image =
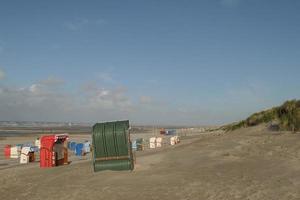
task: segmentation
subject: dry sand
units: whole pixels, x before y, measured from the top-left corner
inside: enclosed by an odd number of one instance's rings
[[[300,199],[300,134],[268,132],[263,126],[241,130],[229,133],[222,133],[200,134],[186,137],[181,144],[175,147],[169,147],[153,151],[149,150],[137,153],[137,160],[136,169],[132,172],[113,172],[109,171],[94,173],[90,160],[75,162],[68,166],[46,169],[41,169],[33,165],[18,167],[12,167],[0,170],[0,199],[103,199],[107,200],[146,199],[201,199],[205,200],[216,199],[247,199],[252,200],[256,199],[273,200],[277,199],[284,200]]]

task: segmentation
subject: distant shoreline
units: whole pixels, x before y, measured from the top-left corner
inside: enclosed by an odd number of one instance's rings
[[[80,129],[60,129],[56,128],[50,129],[51,128],[45,129],[38,128],[32,129],[28,129],[30,128],[24,129],[25,128],[16,129],[18,128],[12,129],[3,129],[1,126],[0,131],[0,137],[6,137],[23,136],[34,135],[53,134],[60,134],[64,133],[73,134],[89,134],[91,133],[91,129],[90,128]]]

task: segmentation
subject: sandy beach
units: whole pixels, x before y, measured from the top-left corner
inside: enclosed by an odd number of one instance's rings
[[[141,199],[248,199],[285,199],[289,200],[300,198],[299,188],[300,184],[300,135],[282,132],[270,132],[263,126],[249,128],[227,133],[219,132],[186,136],[178,146],[170,146],[157,150],[149,150],[136,153],[137,163],[133,172],[117,172],[107,171],[94,173],[90,159],[75,161],[69,165],[48,169],[40,169],[37,164],[13,167],[0,170],[1,181],[0,194],[0,199],[132,199],[136,198]]]

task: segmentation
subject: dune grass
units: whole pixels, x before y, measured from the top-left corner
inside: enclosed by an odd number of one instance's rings
[[[243,120],[239,122],[227,125],[223,127],[222,128],[227,131],[230,131],[245,127],[249,127],[258,125],[264,123],[268,123],[277,122],[281,130],[294,131],[292,132],[300,131],[300,100],[289,100],[291,101],[287,101],[282,105],[278,107],[271,108],[271,109],[256,113],[253,114],[245,120]]]

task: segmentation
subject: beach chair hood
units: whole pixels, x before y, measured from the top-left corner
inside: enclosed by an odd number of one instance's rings
[[[92,138],[93,148],[93,164],[95,172],[105,170],[133,170],[134,166],[129,132],[129,120],[125,121],[118,121],[114,122],[98,123],[93,126]]]

